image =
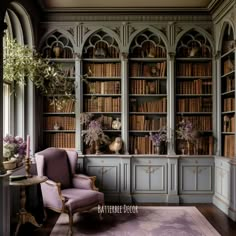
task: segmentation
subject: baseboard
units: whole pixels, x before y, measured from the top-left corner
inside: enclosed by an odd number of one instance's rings
[[[214,194],[213,199],[213,204],[217,207],[227,215],[229,215],[229,205],[222,200],[216,196]]]
[[[211,195],[203,195],[191,194],[189,195],[179,195],[180,201],[180,203],[212,203],[212,200],[213,196]]]
[[[228,210],[229,214],[227,215],[234,221],[236,221],[236,211],[234,209],[230,208]]]

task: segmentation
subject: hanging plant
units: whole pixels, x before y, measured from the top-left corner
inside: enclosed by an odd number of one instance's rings
[[[31,80],[33,83],[40,91],[43,95],[52,94],[58,94],[69,97],[74,97],[74,93],[75,85],[73,80],[69,80],[65,79],[64,73],[58,64],[53,64],[47,59],[43,58],[39,53],[25,45],[21,45],[13,39],[6,38],[5,45],[3,65],[4,71],[4,80],[10,82],[14,82],[19,85],[26,85],[27,80]]]

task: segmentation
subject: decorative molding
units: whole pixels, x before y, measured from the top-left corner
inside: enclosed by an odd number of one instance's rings
[[[122,52],[121,55],[123,60],[128,60],[129,53],[127,52]]]
[[[218,52],[217,50],[214,56],[216,61],[217,60],[220,59],[221,53],[222,52],[218,50]]]
[[[54,23],[57,22],[57,23],[69,21],[75,22],[82,21],[97,21],[95,22],[102,21],[106,22],[115,21],[126,21],[133,22],[131,21],[147,22],[147,21],[155,23],[158,22],[162,22],[177,21],[186,22],[186,23],[195,21],[200,22],[207,22],[212,21],[211,15],[209,14],[197,14],[194,12],[196,14],[189,15],[181,15],[180,11],[178,15],[162,14],[159,15],[155,14],[146,15],[144,14],[135,15],[129,14],[127,12],[127,15],[115,14],[109,15],[109,13],[103,14],[99,13],[95,14],[82,14],[73,12],[69,13],[65,13],[60,12],[56,13],[53,13],[45,14],[44,20],[50,22],[50,21]]]

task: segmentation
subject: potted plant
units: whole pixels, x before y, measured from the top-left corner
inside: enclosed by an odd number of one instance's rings
[[[23,139],[22,137],[18,136],[6,135],[3,139],[3,157],[4,159],[3,164],[5,169],[10,170],[16,168],[16,167],[21,165],[24,157],[26,153],[26,143]]]
[[[82,131],[82,135],[84,138],[84,140],[85,144],[92,148],[95,147],[95,154],[99,154],[100,152],[100,145],[104,143],[107,144],[111,141],[110,140],[108,136],[104,134],[102,127],[102,124],[99,118],[95,119],[92,119],[93,115],[89,113],[81,113],[80,116],[80,123],[84,125],[85,130]]]
[[[4,80],[10,82],[14,82],[19,85],[25,85],[28,79],[32,81],[35,86],[39,89],[42,94],[55,94],[53,93],[64,95],[70,97],[72,96],[75,86],[73,81],[66,80],[62,68],[60,68],[58,64],[53,64],[47,59],[43,58],[39,53],[25,45],[21,45],[14,40],[6,37],[5,42],[5,47],[3,63],[4,73]]]
[[[158,131],[154,133],[150,132],[150,139],[155,147],[156,147],[156,154],[160,154],[162,153],[161,148],[161,144],[165,143],[167,140],[167,133],[166,128],[163,127],[158,130]]]

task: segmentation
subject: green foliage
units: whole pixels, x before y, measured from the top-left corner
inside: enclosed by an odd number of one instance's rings
[[[16,41],[8,38],[6,38],[5,45],[6,47],[4,51],[4,80],[10,82],[14,82],[19,85],[25,85],[28,79],[32,81],[35,86],[39,89],[42,94],[59,94],[64,95],[69,97],[73,94],[75,87],[74,81],[70,81],[65,78],[63,71],[58,64],[53,64],[47,59],[41,57],[41,55],[27,46],[18,44]]]

